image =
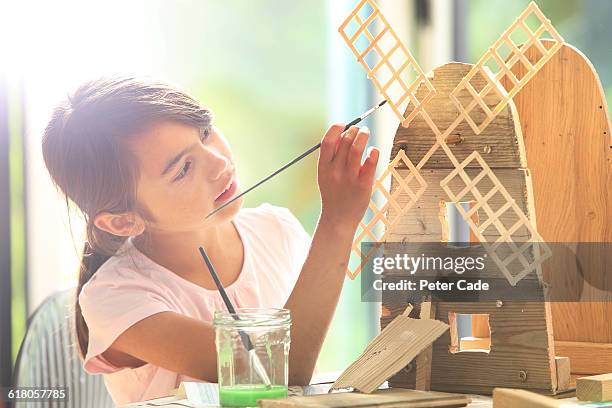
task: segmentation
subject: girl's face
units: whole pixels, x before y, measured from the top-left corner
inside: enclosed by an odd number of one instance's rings
[[[153,220],[147,220],[146,228],[147,232],[178,232],[195,230],[203,226],[213,226],[231,220],[242,206],[242,197],[209,218],[204,218],[211,212],[239,193],[237,175],[230,148],[225,138],[217,128],[213,126],[206,132],[200,132],[198,128],[176,122],[162,122],[154,127],[141,137],[135,138],[131,143],[130,148],[138,159],[140,172],[137,191],[137,201],[146,208]]]

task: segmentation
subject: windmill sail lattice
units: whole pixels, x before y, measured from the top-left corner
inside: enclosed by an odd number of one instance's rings
[[[360,243],[364,241],[384,242],[398,219],[420,199],[427,186],[419,171],[434,153],[441,148],[455,168],[439,183],[451,201],[458,203],[469,194],[477,203],[467,212],[458,204],[458,210],[512,286],[533,271],[541,278],[541,264],[551,255],[551,251],[538,233],[534,224],[518,205],[479,153],[475,151],[460,164],[445,140],[464,119],[478,135],[504,109],[509,102],[563,44],[563,39],[533,1],[461,81],[449,96],[460,111],[455,121],[442,132],[427,112],[426,105],[433,97],[436,91],[415,60],[388,23],[373,0],[361,0],[339,28],[340,33],[378,90],[382,93],[401,120],[401,125],[407,127],[417,115],[421,115],[435,136],[436,141],[417,165],[413,165],[401,149],[382,176],[377,182],[366,217],[361,223],[353,245],[353,253],[363,258],[360,266],[347,274],[353,280],[359,273],[362,267],[373,255],[374,249],[368,254],[361,254]],[[381,179],[391,176],[400,188],[405,188],[405,181],[396,170],[399,160],[405,162],[409,172],[408,178],[419,180],[420,186],[416,192],[409,194],[409,204],[399,209],[393,220],[386,219],[390,206],[399,206],[396,200],[396,192],[390,192]],[[416,71],[416,79],[409,83],[399,75],[408,66]],[[478,73],[486,79],[486,85],[477,90],[469,81]],[[541,57],[531,63],[524,54],[534,46]],[[482,170],[472,179],[465,170],[469,163],[473,168],[475,162]],[[471,115],[476,108],[485,112],[485,120],[477,124]],[[392,97],[388,91],[395,82],[400,83],[401,90],[399,98]],[[458,177],[464,186],[459,192],[451,189],[449,181]],[[490,198],[500,195],[504,203],[498,208],[493,208]],[[545,47],[541,40],[547,34],[554,39],[552,47]],[[383,69],[386,65],[391,71],[390,79],[383,80]],[[420,87],[425,87],[425,97],[420,100],[415,95]],[[388,65],[399,49],[402,60]],[[527,39],[520,45],[517,40],[517,33],[522,33]],[[373,51],[380,60],[374,63],[367,57]],[[479,211],[480,226],[473,221],[472,215]],[[404,112],[399,106],[406,101],[412,102]],[[511,85],[505,89],[501,81],[507,77]],[[462,105],[467,91],[471,100],[467,105]],[[381,194],[387,198],[383,206],[378,205]],[[502,51],[503,47],[510,50],[506,56]],[[484,191],[483,183],[490,187]],[[484,233],[492,229],[494,234]],[[517,242],[517,234],[523,242]]]
[[[384,97],[393,111],[400,119],[402,126],[407,127],[420,110],[435,94],[435,90],[414,58],[405,45],[401,41],[373,0],[362,0],[340,26],[338,30],[343,38],[378,90]],[[416,90],[423,83],[429,90],[423,100],[418,100],[415,95]],[[406,107],[412,103],[413,109],[409,115],[405,116]]]

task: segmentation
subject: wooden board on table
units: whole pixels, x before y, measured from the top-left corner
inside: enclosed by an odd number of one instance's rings
[[[515,96],[514,101],[520,116],[528,163],[532,177],[538,228],[541,235],[547,242],[612,242],[612,224],[609,220],[612,209],[612,138],[608,109],[602,87],[593,65],[580,51],[565,43],[561,48],[530,82]],[[596,345],[612,344],[612,327],[609,323],[612,302],[556,302],[551,305],[555,340],[565,342],[588,342]],[[599,359],[591,359],[592,369],[588,368],[588,360],[578,361],[564,349],[559,354],[570,357],[573,372],[578,369],[583,373],[612,372],[612,366],[602,367]],[[600,268],[603,263],[611,260],[584,254],[580,259],[584,271],[588,271],[590,261]],[[583,293],[595,289],[580,282],[561,282],[557,284],[564,284]],[[554,264],[542,267],[545,276],[555,280]],[[527,51],[527,57],[533,59],[534,49]],[[544,41],[548,48],[552,43]]]
[[[439,407],[462,407],[471,402],[470,398],[464,395],[401,389],[385,389],[369,394],[354,392],[344,392],[302,397],[291,397],[278,399],[261,400],[257,402],[261,408],[296,408],[300,407],[309,408],[370,407],[378,407],[393,408],[397,407],[412,408]]]
[[[578,378],[576,384],[576,395],[579,400],[600,402],[607,401],[612,401],[612,373]]]
[[[524,390],[516,389],[512,389],[496,388],[493,393],[493,407],[498,408],[515,408],[519,407],[524,408],[558,408],[565,402]]]
[[[440,321],[431,319],[422,320],[410,318],[404,315],[399,315],[384,328],[370,343],[363,352],[338,378],[331,388],[335,389],[352,388],[365,393],[371,393],[410,362],[420,353],[428,347],[448,329],[448,325]]]

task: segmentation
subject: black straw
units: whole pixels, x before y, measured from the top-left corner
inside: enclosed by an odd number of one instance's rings
[[[312,147],[291,161],[264,178],[249,188],[214,210],[205,217],[208,218],[228,205],[270,179],[275,176],[320,148],[321,143],[319,143]],[[386,99],[379,103],[379,104],[353,120],[346,125],[343,132],[347,131],[352,126],[362,121],[368,116],[386,103]]]

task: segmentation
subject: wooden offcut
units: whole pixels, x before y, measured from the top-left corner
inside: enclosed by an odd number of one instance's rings
[[[383,389],[370,394],[366,394],[355,392],[343,392],[318,395],[259,400],[258,405],[262,408],[326,408],[359,407],[365,408],[374,407],[397,408],[422,408],[463,407],[470,403],[471,399],[467,396],[463,395],[400,389]]]
[[[555,359],[556,370],[558,391],[564,391],[570,389],[571,375],[571,362],[568,357],[564,357],[556,356]]]
[[[493,392],[493,408],[560,408],[564,403],[563,401],[554,399],[549,397],[525,390],[515,389],[496,388]]]
[[[331,388],[336,389],[352,388],[365,393],[371,393],[410,362],[448,329],[448,325],[440,321],[431,319],[422,320],[414,319],[402,314],[398,316],[383,329],[370,343],[359,357],[341,374]]]
[[[594,376],[584,377],[578,378],[576,381],[576,395],[579,400],[600,402],[607,401],[612,401],[612,373],[602,374]]]

